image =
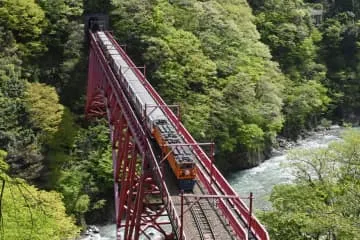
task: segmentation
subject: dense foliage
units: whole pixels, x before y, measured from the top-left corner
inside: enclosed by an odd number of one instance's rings
[[[94,122],[88,127],[81,122],[84,100],[79,98],[84,94],[87,64],[82,21],[83,5],[80,1],[62,0],[40,1],[8,0],[0,2],[0,138],[0,148],[8,153],[1,158],[1,176],[6,176],[7,182],[2,195],[2,227],[1,237],[8,239],[66,239],[79,234],[71,217],[76,217],[78,223],[85,225],[85,213],[92,211],[94,221],[108,217],[103,214],[96,214],[97,209],[102,209],[106,204],[106,199],[112,200],[112,192],[111,157],[107,129],[105,122]],[[35,184],[42,189],[53,190],[48,193],[29,184]],[[5,168],[11,176],[5,175]],[[2,162],[4,157],[7,163]]]
[[[54,239],[59,233],[58,224],[64,224],[64,236],[74,236],[78,231],[70,218],[64,215],[63,203],[67,214],[76,218],[78,224],[106,219],[113,200],[111,149],[106,121],[100,120],[85,122],[82,114],[84,107],[88,48],[83,28],[83,14],[95,12],[109,13],[111,17],[111,27],[119,41],[127,45],[127,51],[139,66],[145,64],[148,78],[168,104],[180,103],[183,122],[198,141],[216,141],[217,165],[224,171],[255,166],[268,155],[279,134],[295,140],[302,132],[316,127],[324,117],[332,120],[358,122],[360,111],[360,60],[360,5],[358,1],[296,0],[255,0],[248,3],[244,0],[131,0],[125,1],[111,0],[1,0],[0,5],[0,148],[8,153],[0,152],[5,161],[0,162],[1,175],[14,182],[13,188],[6,188],[3,197],[4,204],[11,208],[6,216],[2,213],[5,226],[9,228],[21,225],[24,229],[24,234],[42,224],[47,226],[41,236],[49,236],[48,229],[54,229]],[[35,198],[38,204],[32,209],[39,217],[31,227],[16,223],[15,208],[24,209]],[[54,201],[54,211],[46,218],[41,216],[42,209],[48,211],[48,199]],[[315,8],[322,11],[322,21],[315,26],[312,15]],[[53,221],[57,217],[56,213],[62,220],[57,224]],[[8,204],[15,198],[18,206]],[[34,239],[43,238],[33,234]],[[304,185],[304,192],[310,189]],[[26,194],[37,196],[33,199]]]
[[[7,171],[9,166],[3,161],[6,156],[6,152],[0,150],[0,169],[1,197],[0,201],[1,211],[1,220],[0,235],[2,239],[20,239],[18,240],[33,239],[39,240],[48,239],[73,239],[77,234],[79,230],[72,218],[67,216],[65,212],[65,207],[62,201],[61,194],[53,191],[51,192],[40,190],[33,186],[29,185],[22,180],[8,176]]]
[[[271,49],[273,58],[279,63],[281,68],[287,79],[283,111],[286,120],[283,129],[283,133],[287,136],[296,139],[299,134],[302,130],[316,126],[319,120],[329,104],[330,100],[327,94],[327,89],[322,85],[326,75],[326,67],[320,61],[318,53],[319,47],[317,44],[321,41],[321,34],[317,28],[312,23],[310,8],[301,0],[289,1],[280,0],[274,1],[265,1],[261,5],[257,5],[255,12],[257,15],[256,22],[261,36],[261,40],[267,44]]]
[[[311,128],[317,124],[320,118],[327,117],[335,121],[348,121],[359,125],[359,45],[360,6],[358,1],[310,1],[260,0],[249,2],[254,9],[257,26],[261,34],[261,38],[270,48],[274,58],[280,65],[281,69],[288,80],[287,93],[284,103],[285,124],[282,132],[285,136],[296,138],[301,131]],[[296,169],[296,180],[294,184],[279,185],[274,188],[270,197],[273,206],[272,210],[261,214],[261,218],[266,225],[272,238],[279,239],[358,239],[360,235],[359,228],[360,221],[359,214],[359,195],[360,189],[358,169],[360,159],[358,152],[360,136],[358,132],[347,132],[344,137],[344,141],[335,143],[324,149],[295,152],[289,159],[293,159],[289,164]]]
[[[112,17],[114,29],[120,41],[126,43],[131,54],[148,66],[148,78],[168,103],[178,103],[183,107],[183,119],[186,126],[196,139],[206,141],[213,140],[217,143],[219,154],[216,163],[225,170],[233,166],[247,167],[255,164],[261,160],[264,150],[273,140],[282,127],[283,118],[281,113],[284,78],[275,62],[271,61],[271,56],[267,47],[259,41],[259,35],[252,21],[251,11],[245,1],[147,1],[134,0],[130,1],[116,1]]]
[[[317,124],[321,117],[329,117],[336,121],[348,121],[359,124],[359,85],[357,81],[359,74],[359,11],[360,7],[358,1],[347,0],[343,1],[306,1],[300,0],[290,1],[278,0],[274,1],[263,0],[261,1],[248,1],[254,8],[257,17],[256,22],[261,35],[261,39],[270,47],[274,59],[279,62],[282,70],[290,81],[288,87],[284,110],[286,121],[283,131],[286,136],[296,138],[301,130],[311,128]],[[316,14],[320,17],[321,21],[314,25]],[[330,110],[325,116],[326,108]]]
[[[261,214],[261,218],[267,226],[272,239],[284,240],[293,239],[359,239],[360,233],[359,199],[360,187],[359,163],[360,161],[360,131],[349,131],[344,134],[343,141],[333,143],[327,148],[315,150],[305,150],[293,152],[289,159],[293,159],[289,163],[295,170],[296,180],[294,184],[279,185],[274,188],[270,198],[273,208],[272,210]]]

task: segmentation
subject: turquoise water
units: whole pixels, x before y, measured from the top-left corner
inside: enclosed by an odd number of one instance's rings
[[[254,208],[258,210],[265,210],[271,208],[271,205],[267,199],[267,197],[270,193],[273,187],[277,184],[284,183],[288,183],[294,180],[291,169],[282,167],[284,162],[285,164],[287,157],[287,152],[285,151],[281,155],[273,157],[254,168],[237,172],[228,177],[229,182],[237,193],[244,198],[248,197],[250,192],[253,192],[255,198],[254,203]],[[307,149],[327,146],[330,142],[340,140],[339,136],[341,131],[338,127],[333,127],[333,130],[327,132],[315,133],[310,137],[298,142],[298,145],[294,148],[303,148]],[[111,225],[99,226],[101,238],[90,238],[86,240],[116,240],[115,233],[115,224],[109,224]],[[162,238],[154,233],[152,240],[160,240]]]
[[[251,191],[254,195],[254,208],[258,210],[268,210],[271,206],[268,200],[268,197],[273,187],[277,184],[293,182],[294,178],[292,171],[289,167],[285,168],[283,164],[287,162],[287,152],[285,151],[282,155],[273,157],[254,168],[233,173],[228,179],[235,191],[242,197],[247,197]],[[338,129],[326,132],[316,133],[312,136],[303,140],[299,141],[295,149],[308,149],[313,148],[326,147],[330,142],[339,140],[339,137],[341,130]]]

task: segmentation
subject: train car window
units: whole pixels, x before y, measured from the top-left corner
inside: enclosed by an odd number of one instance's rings
[[[183,169],[189,169],[193,168],[193,164],[181,164],[180,168]]]

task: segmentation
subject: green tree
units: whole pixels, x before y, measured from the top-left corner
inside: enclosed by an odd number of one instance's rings
[[[103,207],[107,199],[113,199],[111,190],[112,180],[111,150],[108,143],[108,135],[106,148],[101,148],[105,145],[100,141],[92,141],[91,129],[80,129],[75,122],[82,123],[71,111],[83,112],[83,102],[80,98],[83,94],[87,63],[82,22],[83,1],[63,0],[33,0],[29,1],[21,0],[5,0],[0,2],[0,148],[8,152],[5,159],[9,166],[9,173],[13,176],[21,177],[43,188],[51,190],[55,189],[63,194],[67,213],[76,216],[83,224],[85,214],[94,209],[99,209]],[[28,233],[31,239],[58,238],[57,227],[53,222],[53,218],[49,218],[48,222],[41,220],[45,224],[49,225],[53,224],[54,232],[53,236],[48,233],[30,236],[29,227],[24,225],[24,232]],[[85,1],[87,11],[99,5],[93,1]],[[57,209],[57,201],[61,195],[51,194],[43,198],[54,198],[54,205]],[[7,233],[6,238],[13,239],[23,239],[23,233],[14,236]],[[109,184],[107,188],[98,188],[97,182]],[[36,195],[40,190],[35,189],[31,194]],[[39,203],[38,209],[44,208],[43,203]],[[68,234],[64,232],[62,238],[68,238]],[[88,147],[83,147],[87,142],[91,142]],[[14,200],[22,202],[21,197]],[[105,210],[98,210],[104,215]],[[62,212],[63,206],[58,206]],[[63,223],[66,229],[68,223]],[[34,231],[40,231],[35,226]],[[94,162],[90,165],[87,161]],[[68,108],[61,105],[66,104]]]
[[[11,32],[5,31],[3,27],[0,30],[0,46],[1,50],[0,57],[0,148],[5,149],[8,153],[6,160],[10,165],[10,169],[11,173],[29,180],[38,179],[43,168],[42,162],[43,158],[40,152],[40,148],[36,144],[37,139],[36,135],[29,125],[28,119],[23,102],[26,81],[21,78],[21,61],[17,55],[18,51],[16,43]]]
[[[309,81],[293,88],[289,88],[285,106],[284,107],[284,111],[287,117],[287,121],[285,125],[283,130],[286,136],[296,139],[300,132],[304,129],[310,129],[315,127],[319,122],[322,113],[326,112],[327,107],[330,103],[331,99],[327,96],[327,89],[321,84],[315,81]]]
[[[359,153],[360,135],[359,131],[353,130],[345,133],[342,141],[332,143],[327,148],[314,150],[303,150],[295,152],[289,157],[289,164],[294,169],[294,173],[296,177],[295,183],[291,184],[278,185],[273,190],[270,197],[273,209],[267,212],[260,214],[268,229],[272,238],[277,239],[359,239],[360,232],[358,227],[360,223],[359,210],[359,191],[360,187],[359,174]]]
[[[312,26],[310,14],[310,9],[306,6],[302,0],[290,1],[279,0],[273,1],[265,1],[263,7],[257,16],[257,24],[263,40],[271,49],[273,57],[279,62],[283,71],[291,76],[290,79],[298,80],[297,72],[304,73],[307,66],[313,62],[316,58],[316,47],[313,42],[319,41],[318,33],[316,31]]]
[[[41,133],[45,139],[49,138],[57,132],[62,119],[64,112],[64,108],[59,102],[59,98],[54,88],[40,83],[28,83],[26,86],[25,96],[24,100],[26,108],[29,114],[30,121],[35,129],[41,132]]]
[[[46,49],[42,41],[41,43],[41,36],[46,25],[45,15],[42,9],[38,6],[34,0],[3,0],[0,4],[0,25],[3,26],[6,31],[10,31],[16,39],[18,46],[21,52],[27,57],[31,56],[33,54],[38,54],[44,51]]]
[[[46,44],[48,51],[35,61],[31,67],[33,75],[32,80],[36,80],[50,85],[56,88],[62,103],[67,105],[73,111],[78,111],[77,107],[74,103],[80,98],[84,91],[85,82],[87,70],[86,71],[87,64],[86,53],[87,47],[84,43],[83,14],[83,1],[61,0],[41,0],[37,1],[44,11],[48,24],[44,31],[43,42]]]
[[[326,80],[327,68],[321,64],[319,53],[319,45],[322,38],[321,32],[313,26],[311,16],[311,5],[305,4],[303,0],[289,1],[280,0],[272,1],[265,0],[259,5],[260,1],[255,2],[257,15],[256,22],[261,35],[261,40],[270,47],[274,59],[279,63],[282,70],[286,75],[286,86],[283,111],[285,115],[285,122],[283,130],[285,136],[296,139],[302,131],[316,127],[319,118],[324,116],[330,103],[330,99],[326,88],[323,84]]]
[[[61,195],[59,193],[42,191],[20,179],[12,178],[7,174],[8,167],[4,160],[6,153],[0,150],[0,181],[4,190],[1,194],[1,218],[2,222],[1,227],[1,236],[5,239],[36,239],[40,240],[49,238],[54,239],[70,239],[76,237],[80,230],[74,225],[74,220],[66,215]]]
[[[215,140],[219,145],[218,163],[223,162],[223,169],[241,165],[248,167],[256,164],[263,159],[265,150],[272,142],[275,135],[281,128],[283,121],[281,110],[282,104],[283,77],[276,64],[272,62],[269,49],[259,41],[260,37],[252,21],[253,17],[249,8],[243,1],[219,1],[213,0],[204,2],[200,1],[145,1],[134,0],[130,1],[114,1],[115,9],[112,14],[113,24],[116,36],[123,42],[127,44],[128,53],[139,63],[146,63],[147,67],[148,78],[168,103],[179,103],[183,107],[182,118],[186,126],[198,140]],[[256,140],[251,140],[252,134],[257,135]],[[247,97],[240,96],[243,92]]]
[[[357,117],[360,112],[359,98],[360,100],[358,79],[359,73],[359,64],[360,50],[359,45],[360,39],[359,35],[360,31],[359,22],[355,22],[349,13],[340,13],[333,18],[327,19],[322,26],[323,35],[323,39],[321,43],[321,51],[324,61],[327,65],[329,70],[327,74],[327,79],[326,83],[336,103],[334,114],[335,119],[340,120],[345,119],[353,122],[357,122]]]
[[[214,80],[215,74],[215,64],[202,53],[200,43],[198,40],[192,33],[170,27],[168,27],[163,37],[148,40],[149,42],[149,48],[145,56],[148,62],[154,61],[156,59],[161,60],[156,62],[157,66],[155,70],[153,79],[157,84],[161,94],[166,99],[177,102],[185,99],[189,96],[189,92],[200,93],[204,93],[208,87],[208,83]]]
[[[111,204],[113,200],[113,177],[111,145],[109,141],[108,127],[105,121],[93,122],[88,129],[80,129],[76,133],[73,144],[68,157],[66,164],[59,164],[58,175],[59,179],[56,183],[55,188],[64,195],[64,202],[68,213],[76,216],[83,226],[85,225],[85,214],[89,214],[92,223],[96,220],[105,221],[107,215],[105,207]]]

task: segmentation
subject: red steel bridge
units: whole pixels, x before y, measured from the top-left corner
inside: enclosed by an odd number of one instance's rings
[[[106,57],[97,39],[97,34],[90,32],[90,49],[87,93],[86,114],[88,118],[95,117],[107,117],[109,123],[113,153],[114,185],[117,234],[117,239],[159,239],[154,237],[154,233],[161,235],[163,239],[178,239],[182,240],[199,239],[251,239],[266,240],[270,237],[265,229],[251,212],[252,194],[246,201],[250,200],[250,209],[246,206],[244,199],[240,198],[219,171],[213,164],[214,150],[213,144],[201,144],[197,143],[180,121],[178,116],[172,111],[172,107],[168,106],[146,79],[142,68],[136,67],[124,50],[115,40],[110,32],[104,32],[121,57],[122,68],[133,72],[156,102],[157,107],[162,110],[184,140],[186,145],[191,147],[196,157],[197,171],[197,183],[192,194],[186,193],[179,190],[168,167],[165,163],[166,156],[159,155],[154,147],[153,141],[146,131],[144,121],[136,114],[123,84],[126,75],[121,72],[116,74]]]

